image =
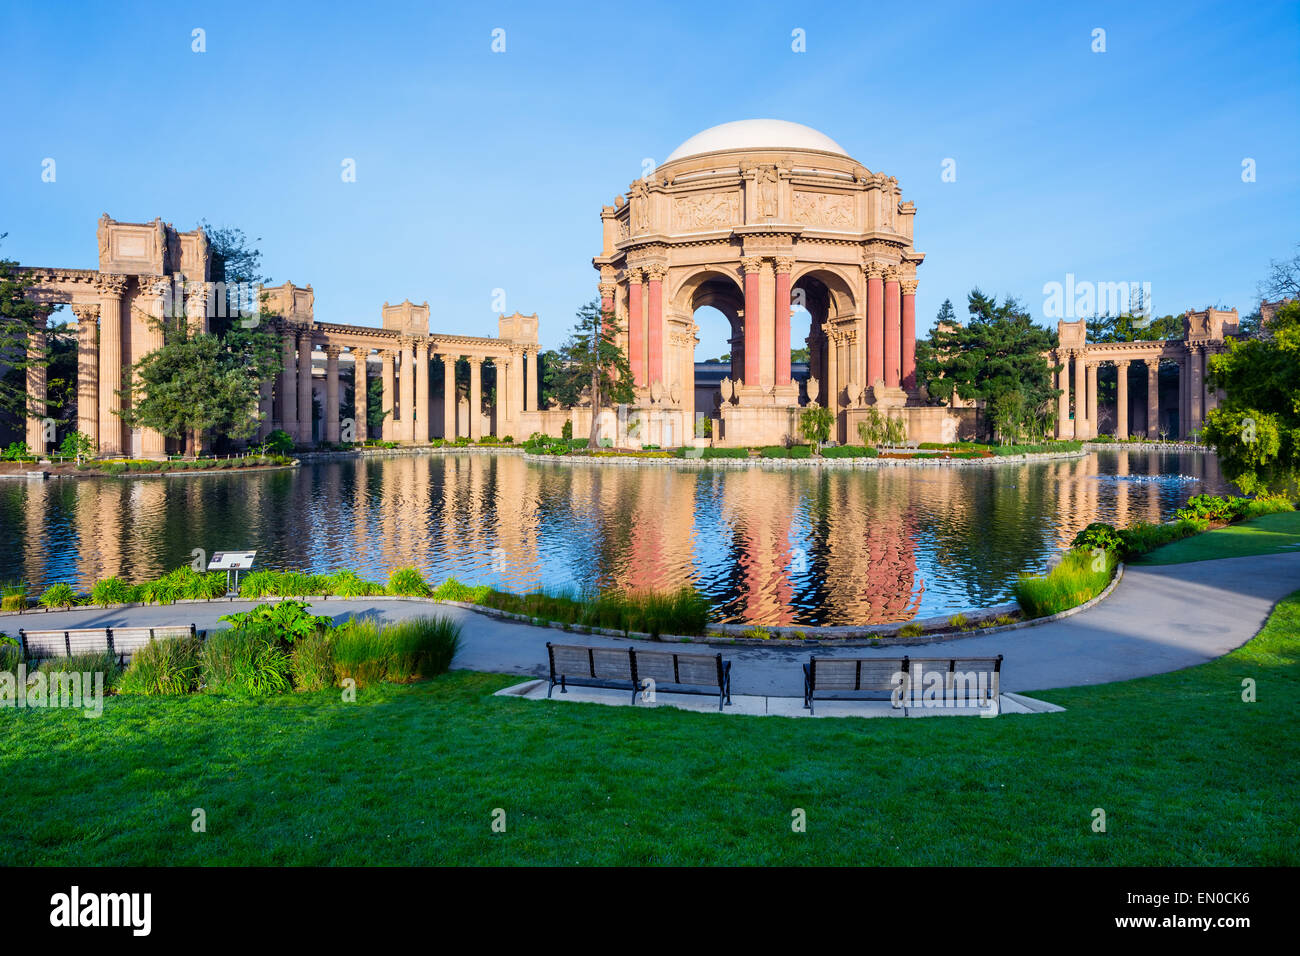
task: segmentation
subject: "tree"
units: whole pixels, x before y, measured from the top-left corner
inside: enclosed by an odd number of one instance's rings
[[[829,437],[831,427],[834,421],[834,417],[830,409],[814,404],[804,409],[800,417],[800,434],[813,445],[814,453],[819,455],[821,446]]]
[[[1203,439],[1216,450],[1223,473],[1247,494],[1270,491],[1294,491],[1300,476],[1300,302],[1294,301],[1278,309],[1264,338],[1228,340],[1228,351],[1209,358],[1209,384],[1224,391],[1225,399],[1206,416]]]
[[[241,229],[234,227],[213,227],[204,219],[200,225],[209,241],[210,275],[213,283],[223,283],[226,291],[227,301],[216,304],[209,331],[219,336],[224,335],[235,323],[235,312],[229,300],[230,294],[242,289],[247,295],[268,278],[261,274],[262,263],[260,250],[250,246],[248,238]]]
[[[0,412],[20,425],[29,417],[42,411],[36,406],[34,397],[27,394],[26,376],[28,368],[44,368],[49,360],[42,350],[28,350],[32,336],[42,332],[44,307],[28,298],[28,291],[35,284],[30,274],[22,271],[16,262],[0,258],[0,365],[8,370],[0,379]],[[0,234],[1,241],[8,234]]]
[[[84,459],[94,456],[96,449],[95,443],[90,437],[79,431],[73,431],[66,435],[61,444],[59,451],[60,455],[66,458],[74,458],[79,466]]]
[[[1051,366],[1044,355],[1058,345],[1055,332],[1034,324],[1029,314],[1014,297],[1005,297],[1001,304],[976,288],[968,296],[969,323],[963,328],[950,320],[936,324],[925,349],[918,349],[918,377],[925,382],[931,395],[948,402],[954,393],[966,400],[983,400],[991,413],[1001,439],[1013,441],[1028,436],[1045,436],[1049,430],[1059,389],[1054,388],[1051,375],[1060,368]]]
[[[617,324],[613,312],[602,312],[598,302],[592,301],[583,306],[577,314],[577,321],[569,339],[560,349],[557,361],[548,364],[549,382],[552,394],[573,398],[566,404],[574,404],[585,386],[592,408],[592,421],[588,442],[588,448],[598,448],[598,411],[607,402],[617,404],[632,402],[634,396],[631,371],[627,356],[619,344]]]
[[[810,362],[810,349],[806,347],[791,350],[791,363],[792,365]],[[728,362],[730,357],[728,356]]]

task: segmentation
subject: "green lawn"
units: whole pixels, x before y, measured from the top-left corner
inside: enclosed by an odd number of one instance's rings
[[[1064,714],[978,718],[791,720],[527,701],[488,696],[513,678],[460,671],[427,683],[362,690],[357,704],[326,691],[247,702],[210,696],[111,699],[98,721],[70,712],[0,710],[0,864],[758,863],[921,864],[1300,864],[1294,833],[1300,830],[1300,743],[1300,598],[1300,591],[1281,604],[1260,636],[1223,659],[1192,669],[1125,683],[1042,693],[1069,709]],[[1257,681],[1258,703],[1241,702],[1242,679]],[[208,832],[190,831],[194,807],[207,810]],[[791,833],[792,809],[807,811],[807,833]],[[1107,811],[1107,833],[1091,832],[1094,807]],[[507,810],[507,832],[490,830],[493,808]]]
[[[1170,564],[1224,558],[1292,552],[1300,548],[1300,510],[1267,515],[1186,538],[1163,546],[1137,559],[1134,564]]]

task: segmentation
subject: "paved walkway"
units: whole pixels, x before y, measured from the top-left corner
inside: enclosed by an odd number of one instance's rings
[[[1126,569],[1124,578],[1109,598],[1090,609],[1060,621],[982,637],[960,637],[903,651],[919,656],[954,654],[1005,656],[1001,685],[1004,691],[1026,691],[1118,681],[1185,668],[1214,659],[1243,644],[1259,631],[1277,600],[1300,588],[1300,554],[1283,554]],[[575,634],[497,619],[456,607],[380,599],[334,600],[314,603],[313,613],[332,613],[338,621],[352,614],[394,620],[432,613],[443,613],[463,623],[464,642],[454,664],[457,668],[535,676],[546,674],[545,641],[625,646],[629,641]],[[111,610],[78,610],[0,617],[0,631],[15,634],[18,628],[59,628],[194,623],[201,629],[217,628],[219,616],[253,605],[237,601]],[[799,663],[808,657],[809,648],[722,645],[717,648],[733,661],[733,694],[802,697],[802,674]],[[817,648],[818,656],[898,656],[899,648],[842,648]]]

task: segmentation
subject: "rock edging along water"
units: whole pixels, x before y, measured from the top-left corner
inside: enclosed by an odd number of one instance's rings
[[[811,466],[817,468],[952,467],[986,467],[1010,464],[1022,464],[1045,461],[1087,458],[1092,452],[1082,449],[1074,451],[1024,454],[971,459],[930,457],[920,458],[888,458],[863,456],[850,458],[704,458],[648,457],[609,455],[541,455],[525,453],[524,459],[531,462],[597,465],[665,465],[689,468],[741,468],[764,467],[783,469],[797,469]]]
[[[223,475],[264,473],[296,469],[300,466],[296,460],[292,463],[284,464],[222,468],[194,469],[180,469],[173,471],[135,472],[129,471],[118,474],[82,471],[62,473],[35,469],[21,473],[0,473],[0,479],[41,480],[86,479],[121,479]]]
[[[470,603],[415,596],[389,595],[346,597],[317,595],[180,599],[167,605],[134,603],[47,608],[37,607],[21,611],[0,611],[0,617],[38,617],[50,613],[116,610],[163,606],[273,603],[283,600],[297,600],[313,604],[370,606],[382,602],[405,602],[452,606],[487,616],[540,628],[613,638],[728,646],[793,647],[838,646],[913,646],[996,634],[1060,620],[1086,610],[1108,597],[1122,579],[1124,564],[1120,562],[1108,587],[1089,601],[1054,615],[992,626],[899,637],[897,632],[910,625],[939,627],[946,625],[956,614],[874,626],[842,625],[796,627],[724,624],[711,626],[705,635],[659,635],[551,621]],[[970,621],[991,620],[1018,610],[1017,604],[1006,604],[960,613]],[[769,638],[745,637],[745,631],[762,630],[773,635]]]

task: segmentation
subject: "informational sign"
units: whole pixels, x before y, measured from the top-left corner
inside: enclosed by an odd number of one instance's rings
[[[238,570],[247,570],[252,567],[257,551],[238,551],[236,552],[217,552],[213,554],[208,566],[209,571],[223,570],[227,571]]]

